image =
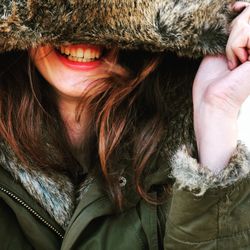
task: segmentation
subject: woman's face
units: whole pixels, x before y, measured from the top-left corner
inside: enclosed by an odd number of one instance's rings
[[[83,44],[76,45],[62,46],[57,49],[50,46],[42,46],[31,50],[31,56],[37,68],[43,77],[46,79],[48,83],[52,85],[59,96],[71,98],[77,98],[81,96],[86,88],[93,78],[94,75],[99,75],[104,73],[103,59],[105,58],[109,61],[114,63],[115,58],[111,51],[104,56],[103,55],[103,47],[98,46]]]

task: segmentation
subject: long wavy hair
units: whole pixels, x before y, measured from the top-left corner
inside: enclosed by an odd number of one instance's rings
[[[189,80],[193,77],[195,70],[190,71],[190,62],[171,54],[161,53],[154,53],[143,51],[130,51],[120,50],[117,54],[117,63],[113,65],[106,61],[107,73],[96,77],[84,93],[77,109],[76,118],[80,121],[81,115],[86,108],[92,114],[88,129],[88,136],[83,143],[83,148],[89,153],[91,161],[87,172],[101,175],[118,207],[122,207],[124,198],[120,184],[119,176],[125,171],[124,165],[119,163],[125,161],[132,167],[134,178],[134,184],[138,193],[148,201],[154,201],[144,188],[143,181],[151,162],[157,151],[167,125],[166,119],[168,108],[165,101],[169,86],[183,83],[177,81],[179,73],[190,75]],[[0,57],[0,135],[11,147],[19,159],[28,168],[42,168],[46,171],[61,171],[69,176],[76,185],[82,172],[82,168],[71,152],[69,138],[55,101],[55,94],[52,88],[43,78],[36,69],[31,60],[28,51],[4,53]]]

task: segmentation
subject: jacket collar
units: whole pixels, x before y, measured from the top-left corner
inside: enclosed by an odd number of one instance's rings
[[[31,208],[42,218],[52,226],[62,235],[64,234],[64,230],[63,229],[55,220],[55,219],[50,216],[47,212],[37,201],[34,197],[30,195],[27,191],[19,182],[15,181],[13,181],[13,176],[8,171],[1,167],[0,168],[0,188],[2,192],[2,188],[3,189],[8,192],[8,196],[9,195],[11,199],[13,195],[20,201],[20,204],[26,204],[23,206],[27,206]],[[4,198],[3,194],[0,192],[0,197],[2,198],[3,197]]]
[[[7,144],[2,141],[0,143],[0,166],[4,169],[11,174],[12,178],[14,178],[16,182],[20,183],[29,195],[37,201],[40,206],[44,208],[52,218],[54,218],[57,223],[65,229],[73,213],[75,206],[75,191],[73,185],[67,176],[51,171],[49,174],[45,173],[41,170],[32,170],[25,168],[15,156],[13,152]],[[16,186],[9,185],[14,181],[4,182],[12,191],[17,192]],[[27,198],[27,195],[24,196]]]
[[[10,147],[2,141],[0,143],[0,168],[2,172],[5,172],[0,179],[0,184],[12,192],[17,193],[18,197],[25,199],[25,202],[30,203],[34,199],[62,228],[66,229],[72,218],[73,214],[77,214],[85,207],[99,199],[105,197],[107,206],[110,213],[116,210],[112,203],[112,202],[105,189],[100,177],[88,177],[82,181],[79,187],[75,187],[68,177],[65,175],[52,171],[48,174],[40,169],[34,170],[25,168],[16,157]],[[121,178],[122,182],[122,190],[127,198],[124,209],[134,206],[138,202],[139,197],[132,185],[133,177],[127,170]],[[11,185],[13,178],[15,179],[15,186]],[[18,191],[22,189],[22,193]]]

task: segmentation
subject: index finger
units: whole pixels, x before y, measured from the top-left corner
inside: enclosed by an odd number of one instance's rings
[[[241,1],[239,1],[235,3],[232,5],[232,10],[236,12],[240,12],[247,7],[250,6],[250,3],[245,2]]]

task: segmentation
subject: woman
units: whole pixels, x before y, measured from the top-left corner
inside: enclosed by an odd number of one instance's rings
[[[238,2],[231,7],[233,11],[242,13],[232,22],[230,35],[227,45],[226,56],[206,56],[199,67],[199,60],[180,58],[171,53],[152,53],[139,50],[128,51],[85,43],[71,44],[65,42],[57,46],[48,45],[36,47],[21,53],[12,52],[1,55],[0,127],[1,139],[0,210],[0,229],[1,249],[193,249],[248,249],[250,245],[248,212],[249,194],[248,188],[249,162],[249,152],[241,143],[237,143],[237,117],[240,107],[250,92],[248,78],[250,71],[248,56],[250,50],[248,21],[250,14],[249,3]],[[14,47],[13,40],[7,38],[6,43]],[[19,20],[12,17],[8,22],[14,24]],[[8,26],[5,30],[12,32],[15,28]],[[192,111],[194,115],[194,133],[192,127]],[[193,84],[193,112],[191,92]],[[13,4],[12,11],[20,7]],[[183,148],[178,150],[183,143]]]

